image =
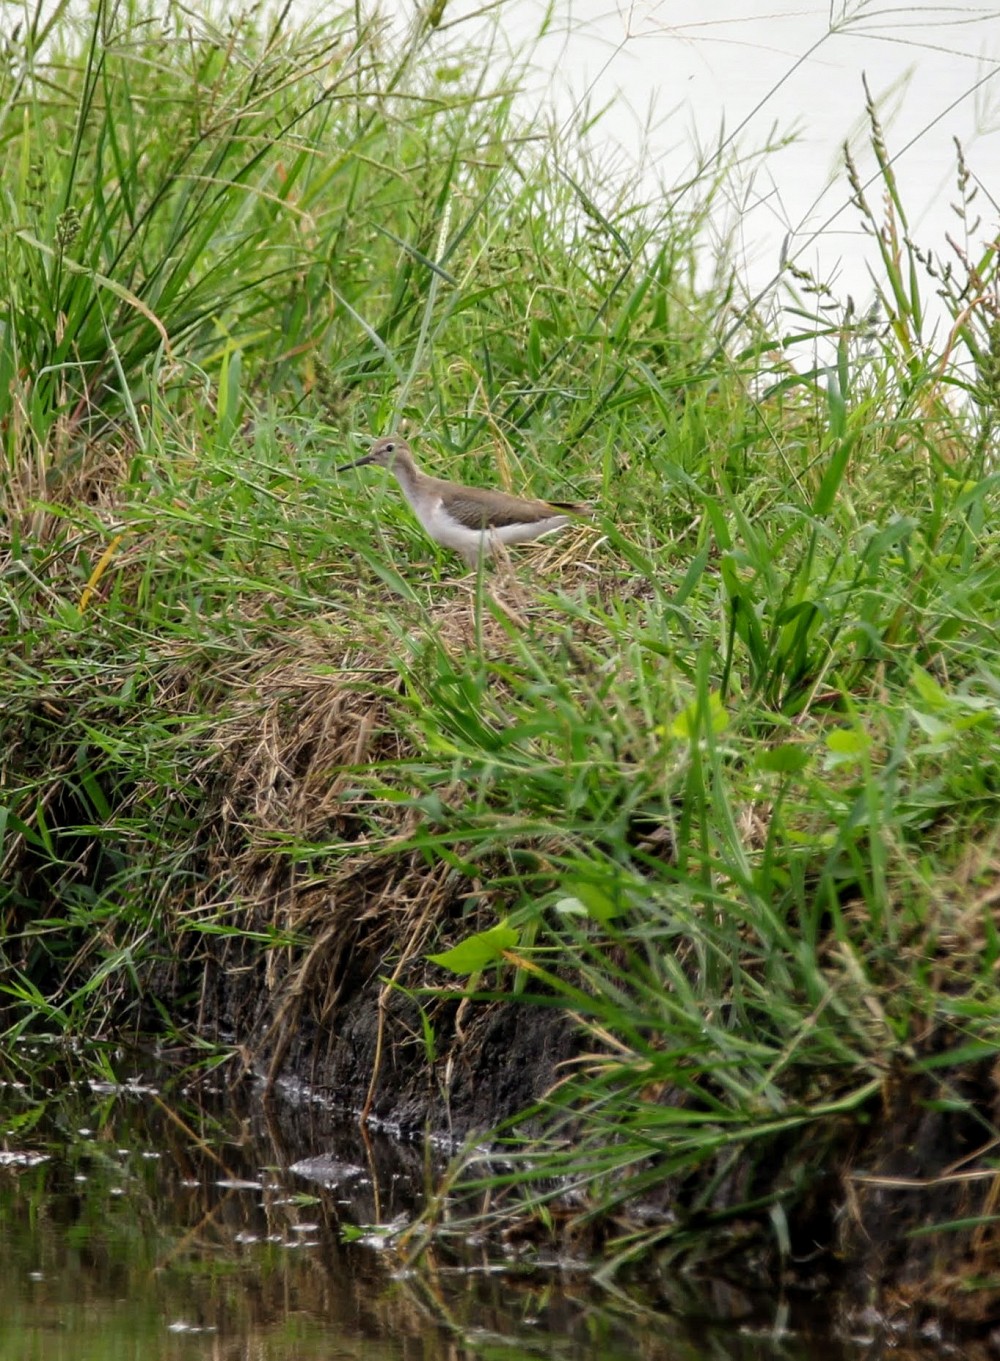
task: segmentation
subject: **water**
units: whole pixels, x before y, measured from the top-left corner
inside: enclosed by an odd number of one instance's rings
[[[343,1240],[342,1226],[396,1223],[413,1215],[434,1156],[418,1146],[364,1141],[357,1128],[306,1102],[265,1105],[258,1087],[244,1086],[236,1092],[150,1068],[126,1085],[97,1084],[69,1073],[47,1089],[6,1082],[0,1090],[0,1356],[26,1361],[254,1357],[258,1361],[352,1358],[536,1358],[767,1361],[841,1361],[877,1353],[794,1335],[774,1336],[782,1311],[758,1306],[728,1287],[686,1298],[687,1321],[656,1308],[639,1293],[620,1299],[554,1262],[516,1265],[481,1247],[458,1261],[435,1252],[410,1266],[393,1249]]]

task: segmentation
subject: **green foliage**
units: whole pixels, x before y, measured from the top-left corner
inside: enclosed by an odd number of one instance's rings
[[[610,183],[581,155],[511,115],[516,68],[487,81],[488,53],[445,59],[426,26],[395,54],[344,16],[303,32],[97,3],[81,44],[60,15],[0,71],[0,476],[9,533],[0,558],[0,913],[8,1026],[82,1033],[149,1023],[149,982],[213,936],[243,930],[241,887],[211,857],[224,812],[239,823],[251,855],[323,878],[352,848],[343,819],[363,831],[372,863],[406,852],[471,882],[498,916],[422,951],[450,997],[459,975],[480,973],[521,1005],[561,1006],[580,1021],[588,1055],[536,1112],[550,1136],[507,1179],[540,1206],[569,1183],[595,1217],[638,1193],[684,1183],[687,1197],[671,1226],[620,1245],[627,1256],[658,1237],[682,1246],[733,1166],[808,1130],[820,1156],[839,1121],[862,1117],[890,1067],[928,1076],[927,1035],[972,1063],[996,1049],[995,816],[1000,795],[998,478],[992,467],[996,324],[947,276],[953,324],[945,353],[928,349],[922,259],[911,244],[876,122],[890,220],[882,246],[884,320],[810,310],[788,280],[794,335],[779,336],[750,308],[726,334],[716,320],[733,295],[726,262],[696,287],[700,233],[717,181],[706,171],[668,211]],[[461,582],[383,478],[334,474],[357,429],[379,433],[402,422],[429,432],[418,452],[435,472],[593,504],[593,523],[525,564]],[[242,739],[302,724],[298,758],[321,734],[317,694],[364,690],[394,742],[322,773],[316,826],[268,825],[238,779]],[[809,1173],[760,1193],[775,1236]],[[978,298],[996,286],[993,248],[967,268]],[[295,786],[300,766],[278,762],[266,798]],[[297,935],[283,923],[252,939],[294,951]],[[421,1013],[426,1053],[441,1046],[429,1008]]]

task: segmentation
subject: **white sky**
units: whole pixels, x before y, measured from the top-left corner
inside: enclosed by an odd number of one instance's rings
[[[739,207],[743,268],[749,287],[758,288],[777,270],[779,250],[789,231],[791,254],[862,304],[870,293],[864,256],[869,245],[860,228],[842,169],[841,145],[849,138],[863,176],[875,169],[868,142],[861,77],[865,72],[877,102],[916,242],[947,253],[944,232],[956,230],[954,136],[961,138],[971,168],[980,181],[981,241],[996,235],[1000,194],[1000,7],[986,4],[898,4],[859,0],[637,0],[553,0],[551,30],[537,51],[537,81],[525,99],[550,101],[562,120],[584,99],[594,108],[613,103],[592,136],[615,164],[641,166],[650,187],[680,183],[692,165],[692,145],[713,146],[723,125],[746,153],[762,146],[773,133],[797,133],[795,143],[767,156]],[[444,22],[451,34],[467,31],[453,21],[470,12],[498,21],[513,46],[537,33],[546,9],[543,0],[501,0],[490,7],[464,0],[447,0]],[[412,17],[413,0],[385,0],[382,10]]]

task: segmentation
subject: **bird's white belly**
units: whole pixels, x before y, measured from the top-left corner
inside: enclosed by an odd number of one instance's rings
[[[414,506],[414,511],[423,528],[430,538],[445,547],[458,551],[464,555],[481,551],[484,532],[470,529],[454,519],[444,507],[440,497],[431,503]]]
[[[453,518],[439,497],[432,503],[413,506],[414,512],[428,536],[441,545],[458,552],[465,558],[474,560],[479,554],[490,556],[492,540],[507,544],[529,542],[567,524],[567,515],[557,514],[540,521],[511,524],[483,530],[471,529]]]

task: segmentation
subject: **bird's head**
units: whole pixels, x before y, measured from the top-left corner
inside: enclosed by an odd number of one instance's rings
[[[412,462],[412,453],[405,439],[397,435],[391,435],[380,438],[373,443],[369,451],[361,457],[347,464],[339,466],[335,471],[340,472],[351,468],[369,465],[378,465],[393,471],[398,461]]]

